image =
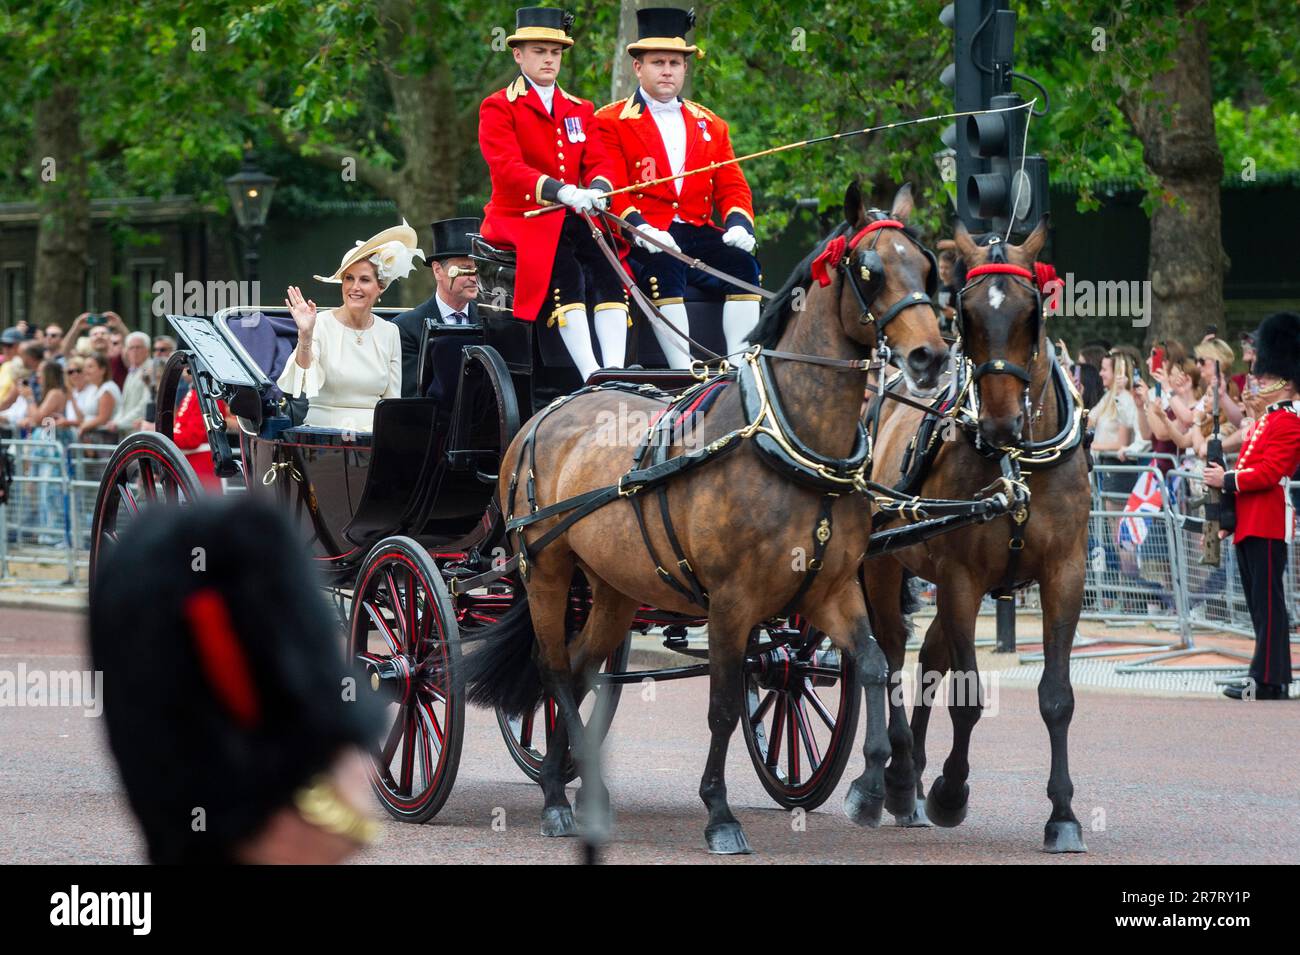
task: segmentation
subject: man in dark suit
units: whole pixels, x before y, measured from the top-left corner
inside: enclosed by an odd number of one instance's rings
[[[471,257],[468,233],[478,233],[481,220],[474,218],[452,218],[432,223],[433,243],[426,262],[432,269],[437,286],[434,295],[424,303],[399,316],[397,320],[402,348],[402,398],[417,396],[420,348],[426,321],[430,320],[439,325],[470,325],[478,322],[475,300],[478,294],[477,270]]]

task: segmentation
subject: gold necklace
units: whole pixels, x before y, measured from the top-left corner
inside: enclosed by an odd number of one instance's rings
[[[374,325],[374,319],[372,315],[371,323],[364,328],[359,329],[349,326],[354,335],[356,343],[359,346],[363,344],[363,333]]]

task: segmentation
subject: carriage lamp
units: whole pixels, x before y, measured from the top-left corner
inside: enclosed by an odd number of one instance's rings
[[[258,277],[258,256],[257,247],[266,222],[272,197],[278,180],[257,168],[251,149],[245,149],[243,164],[239,172],[225,179],[225,183],[233,211],[244,242],[247,281],[254,282]]]

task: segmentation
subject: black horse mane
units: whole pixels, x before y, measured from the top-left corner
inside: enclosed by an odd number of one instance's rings
[[[793,310],[793,300],[797,289],[807,291],[813,281],[811,264],[833,238],[853,232],[854,228],[849,222],[843,221],[821,240],[815,246],[795,267],[783,285],[778,289],[773,298],[766,301],[750,342],[766,348],[774,348],[783,334]],[[904,230],[919,242],[919,236],[909,225]]]

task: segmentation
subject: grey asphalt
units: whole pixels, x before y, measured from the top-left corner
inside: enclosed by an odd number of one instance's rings
[[[658,684],[654,700],[642,699],[640,686],[625,690],[604,760],[617,815],[616,828],[602,858],[614,863],[1043,863],[1068,866],[1102,863],[1300,863],[1300,702],[1250,703],[1080,690],[1070,739],[1075,805],[1090,851],[1086,856],[1046,856],[1038,849],[1049,806],[1045,793],[1049,754],[1033,688],[1000,686],[998,713],[980,720],[973,739],[970,813],[959,829],[857,829],[838,811],[848,780],[862,769],[857,752],[834,798],[802,823],[772,804],[755,777],[739,732],[731,749],[727,773],[732,804],[758,854],[727,860],[708,856],[703,848],[704,811],[696,793],[707,745],[705,681]],[[102,740],[102,722],[69,709],[0,707],[0,862],[136,862],[144,850]],[[511,763],[490,713],[470,711],[457,787],[439,816],[425,827],[385,822],[382,840],[357,859],[372,863],[563,863],[577,860],[580,846],[574,840],[548,840],[537,834],[541,794]],[[82,668],[85,664],[77,614],[0,609],[0,670]],[[940,712],[931,723],[931,767],[939,767],[950,739],[948,717]]]

